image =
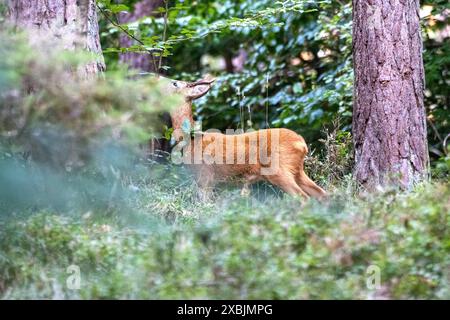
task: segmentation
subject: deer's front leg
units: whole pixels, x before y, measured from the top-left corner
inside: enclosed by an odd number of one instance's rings
[[[260,177],[256,175],[249,175],[244,177],[244,184],[242,189],[241,190],[241,196],[246,197],[248,197],[250,194],[250,185],[254,183],[259,180],[260,180]]]
[[[198,194],[201,201],[208,201],[211,197],[213,193],[213,189],[215,184],[215,180],[214,173],[209,167],[206,166],[197,171],[197,184],[199,188],[199,194]]]
[[[242,197],[246,197],[250,196],[250,183],[246,181],[243,186],[240,193]]]

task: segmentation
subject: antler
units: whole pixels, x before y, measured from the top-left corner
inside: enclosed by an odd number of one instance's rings
[[[206,79],[203,79],[193,82],[187,84],[188,87],[194,87],[200,85],[208,85],[212,84],[215,80],[215,79],[208,80]]]

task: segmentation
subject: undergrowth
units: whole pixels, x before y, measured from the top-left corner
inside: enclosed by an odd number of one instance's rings
[[[379,194],[354,196],[343,188],[324,203],[313,201],[303,202],[283,195],[264,185],[254,186],[251,197],[241,197],[237,189],[224,187],[217,191],[213,202],[199,202],[188,178],[179,176],[179,187],[161,182],[137,187],[131,211],[60,213],[46,210],[2,219],[0,229],[0,296],[4,299],[26,298],[87,299],[169,298],[248,299],[307,299],[426,298],[439,299],[450,298],[449,278],[450,246],[449,220],[450,204],[450,188],[448,184],[424,184],[408,194],[389,190]],[[72,265],[79,267],[81,280],[79,290],[69,289],[66,282],[71,275],[67,268]],[[369,266],[380,268],[380,286],[367,286]],[[258,198],[257,192],[265,194]]]

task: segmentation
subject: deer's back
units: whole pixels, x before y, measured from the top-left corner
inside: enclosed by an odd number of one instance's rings
[[[197,145],[197,153],[201,148],[203,158],[201,166],[209,166],[216,176],[227,176],[243,175],[248,176],[260,174],[261,168],[265,167],[269,167],[275,164],[285,169],[296,171],[302,162],[307,151],[306,143],[303,138],[292,130],[281,128],[274,128],[255,131],[232,135],[228,135],[220,133],[204,133],[201,138],[193,140],[193,145]]]

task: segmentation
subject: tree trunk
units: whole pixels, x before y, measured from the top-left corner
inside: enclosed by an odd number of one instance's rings
[[[356,165],[354,170],[356,181],[370,189],[377,186],[396,185],[406,189],[410,188],[417,182],[427,178],[429,164],[427,147],[426,116],[423,100],[424,80],[424,73],[422,57],[422,42],[419,21],[419,0],[353,0],[353,55],[355,79],[354,89],[353,132]]]
[[[8,20],[15,26],[27,30],[32,41],[51,40],[69,50],[79,49],[83,49],[96,54],[96,59],[83,67],[81,71],[85,77],[90,77],[105,69],[99,38],[99,31],[95,0],[8,0]]]
[[[149,54],[136,53],[132,52],[129,52],[120,54],[119,61],[130,66],[131,68],[147,72],[158,72],[157,67],[159,57],[154,57]],[[141,0],[135,4],[132,12],[124,12],[120,13],[119,18],[120,23],[123,24],[136,21],[146,16],[153,15],[153,12],[159,7],[164,6],[164,0]],[[119,41],[120,47],[130,47],[133,43],[134,40],[129,38],[126,34],[120,34]]]
[[[160,117],[161,122],[160,123],[161,127],[156,131],[160,133],[161,137],[150,139],[147,152],[150,159],[157,162],[164,162],[170,153],[171,149],[170,142],[166,138],[162,136],[165,127],[170,127],[172,126],[169,114],[165,111]],[[158,69],[159,57],[155,57],[149,54],[129,52],[120,54],[119,59],[120,62],[126,64],[133,69],[148,72],[152,72],[161,73]],[[141,0],[135,4],[132,12],[124,12],[120,13],[119,18],[120,23],[123,24],[136,21],[146,16],[153,15],[157,8],[164,6],[164,0]],[[134,44],[134,40],[124,34],[119,35],[119,41],[120,47],[129,47]]]

